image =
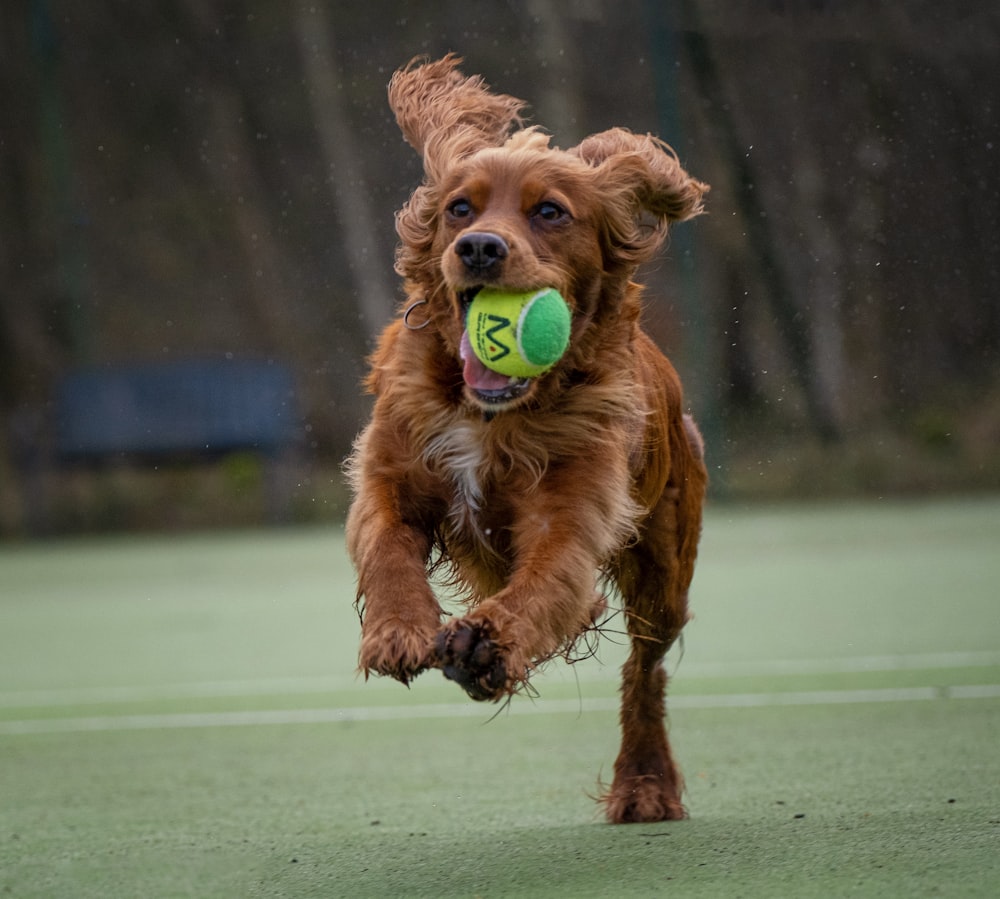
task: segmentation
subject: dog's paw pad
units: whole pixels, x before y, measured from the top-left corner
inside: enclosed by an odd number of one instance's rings
[[[490,637],[487,627],[457,621],[450,627],[438,633],[435,644],[435,649],[439,666],[446,677],[456,682],[475,700],[498,699],[504,692],[507,679],[506,665],[500,648]]]

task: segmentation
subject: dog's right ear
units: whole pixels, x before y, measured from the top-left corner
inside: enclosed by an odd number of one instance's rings
[[[394,74],[388,88],[389,103],[405,139],[423,156],[428,174],[432,174],[436,161],[460,159],[482,148],[502,145],[514,128],[520,125],[524,102],[511,96],[492,93],[481,77],[464,75],[457,69],[462,59],[452,53],[439,60],[429,62],[422,58],[415,59]]]

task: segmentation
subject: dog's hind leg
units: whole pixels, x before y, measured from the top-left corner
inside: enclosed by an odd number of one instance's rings
[[[668,490],[646,523],[640,544],[623,551],[615,575],[624,600],[632,651],[622,670],[621,724],[622,740],[611,786],[602,797],[607,819],[613,823],[644,822],[678,819],[687,816],[681,798],[684,783],[671,751],[665,723],[665,697],[667,677],[662,660],[688,620],[687,592],[693,570],[693,550],[685,553],[684,528],[700,528],[700,506],[688,509],[688,521],[681,510],[679,490]]]
[[[621,718],[622,744],[614,769],[614,779],[611,786],[602,797],[608,822],[615,823],[647,822],[685,818],[686,814],[681,798],[683,787],[682,777],[673,757],[665,726],[665,694],[667,678],[662,661],[665,647],[655,642],[642,647],[636,643],[623,669]]]

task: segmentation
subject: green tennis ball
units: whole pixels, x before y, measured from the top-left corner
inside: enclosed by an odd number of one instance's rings
[[[571,319],[569,307],[558,291],[552,288],[518,293],[484,287],[474,298],[468,310],[467,327],[473,352],[486,367],[498,373],[516,377],[534,377],[550,369],[563,355],[569,342]]]

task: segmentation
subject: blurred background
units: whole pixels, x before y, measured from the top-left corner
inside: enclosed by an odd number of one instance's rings
[[[420,162],[399,136],[384,99],[390,73],[418,54],[459,53],[498,90],[524,98],[560,147],[616,124],[660,135],[674,146],[689,172],[712,184],[707,216],[678,227],[661,259],[647,271],[649,329],[682,372],[692,410],[706,431],[715,498],[728,501],[981,491],[1000,488],[1000,139],[997,74],[1000,14],[993,3],[842,0],[582,0],[291,2],[208,0],[6,0],[0,8],[0,535],[231,526],[271,521],[336,521],[347,507],[340,465],[370,406],[359,385],[375,336],[401,302],[393,261],[393,214],[421,179]]]

